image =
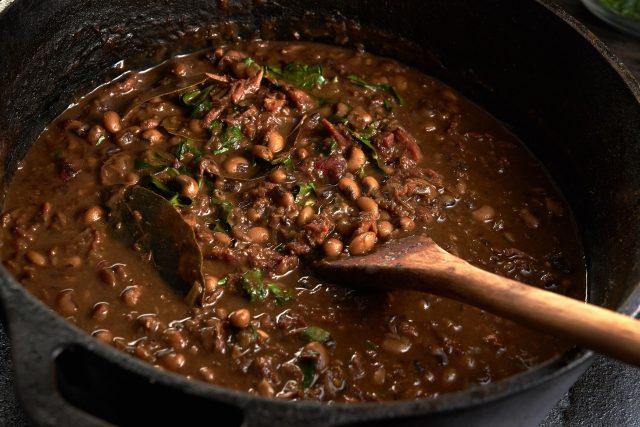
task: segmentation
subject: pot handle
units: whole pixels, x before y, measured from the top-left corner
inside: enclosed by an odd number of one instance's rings
[[[80,425],[90,427],[106,427],[112,425],[68,404],[57,388],[55,358],[60,349],[74,343],[64,319],[60,318],[51,311],[43,308],[22,289],[16,289],[19,285],[11,279],[7,279],[8,274],[3,274],[0,283],[0,292],[2,303],[2,319],[11,343],[12,363],[14,368],[15,386],[19,400],[31,422],[36,425],[48,426],[69,425]]]

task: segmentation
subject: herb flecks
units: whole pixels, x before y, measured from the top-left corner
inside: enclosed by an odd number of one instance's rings
[[[289,62],[282,68],[274,66],[268,66],[267,71],[303,89],[310,89],[323,86],[327,83],[327,79],[324,77],[321,65],[309,65],[298,62]]]
[[[399,106],[404,106],[404,99],[400,96],[392,85],[386,84],[374,84],[368,83],[358,76],[353,74],[349,74],[346,78],[352,83],[356,85],[372,91],[381,91],[386,92],[392,95],[395,99]],[[389,109],[388,108],[388,104],[385,104],[385,108]]]

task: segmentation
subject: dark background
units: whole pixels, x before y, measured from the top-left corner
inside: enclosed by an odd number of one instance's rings
[[[635,369],[621,363],[611,361],[603,357],[598,357],[593,365],[555,407],[542,423],[542,427],[640,426],[640,369]],[[585,9],[578,0],[554,0],[584,24],[608,45],[636,76],[640,80],[640,40],[621,33],[598,20]],[[13,390],[13,381],[8,341],[0,322],[0,426],[26,426],[25,418],[22,413]]]

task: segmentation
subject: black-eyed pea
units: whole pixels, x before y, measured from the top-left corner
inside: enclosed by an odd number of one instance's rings
[[[118,113],[114,111],[106,111],[103,116],[103,121],[105,129],[111,133],[114,134],[118,132],[122,129],[122,124],[121,119]]]
[[[250,242],[258,244],[263,244],[269,241],[269,231],[266,227],[255,226],[257,227],[252,227],[247,230],[247,236]]]
[[[359,208],[363,211],[370,213],[373,217],[377,219],[379,213],[379,209],[378,205],[376,201],[369,197],[363,196],[356,199],[356,203]]]
[[[362,179],[362,182],[363,188],[366,194],[371,194],[379,189],[380,186],[378,181],[375,177],[371,176],[367,176]]]
[[[400,227],[403,231],[411,231],[415,229],[415,221],[411,218],[407,216],[405,216],[399,219]]]
[[[61,314],[66,316],[70,316],[77,312],[78,308],[74,300],[74,290],[70,289],[66,289],[58,293],[56,300],[57,306]]]
[[[149,129],[142,132],[142,138],[146,140],[151,144],[157,144],[163,141],[164,139],[164,135],[158,130],[154,128],[153,129]]]
[[[346,195],[353,200],[357,199],[361,195],[360,189],[358,185],[353,178],[346,177],[342,177],[338,182],[338,188]]]
[[[241,156],[231,156],[226,159],[223,163],[223,169],[228,173],[234,174],[246,172],[249,168],[249,161],[245,158]]]
[[[48,260],[46,256],[43,254],[37,251],[33,250],[30,250],[25,253],[25,257],[29,263],[30,263],[35,266],[40,267],[44,267],[48,264]]]
[[[375,245],[376,241],[376,233],[369,231],[360,234],[354,237],[351,241],[349,245],[349,252],[353,255],[361,255],[366,253],[373,249]]]
[[[363,167],[366,162],[366,155],[363,150],[356,146],[351,149],[347,163],[347,169],[352,172],[357,171]]]
[[[496,213],[495,209],[488,205],[484,205],[479,208],[473,211],[471,214],[474,219],[481,222],[486,222],[490,221],[495,217]]]
[[[341,240],[335,238],[331,238],[326,240],[323,244],[323,250],[326,257],[331,259],[339,257],[343,250],[343,244]]]
[[[102,208],[98,206],[91,206],[84,212],[83,216],[83,220],[85,225],[89,225],[98,221],[102,219],[104,215],[104,212]]]
[[[379,239],[383,241],[389,240],[391,237],[394,230],[394,226],[388,221],[379,221],[378,224],[377,234]]]
[[[285,144],[284,138],[280,132],[276,130],[272,130],[266,134],[265,141],[267,146],[271,151],[273,153],[277,153],[281,152],[284,148]]]
[[[142,290],[137,286],[129,286],[121,293],[121,297],[123,301],[127,306],[132,307],[138,304],[142,293]]]
[[[174,178],[174,182],[179,186],[181,195],[188,198],[193,198],[197,195],[199,191],[199,187],[197,181],[191,177],[187,175],[180,175]]]
[[[269,173],[269,180],[274,183],[279,184],[283,183],[286,181],[287,177],[286,172],[281,168],[276,168]]]
[[[250,323],[251,318],[251,314],[248,309],[242,308],[244,309],[239,309],[234,311],[227,316],[231,325],[237,328],[242,329],[246,328]]]
[[[310,206],[305,206],[305,207],[301,209],[296,220],[296,224],[300,227],[310,222],[314,214],[314,209]]]
[[[265,161],[269,162],[274,159],[273,158],[273,153],[271,149],[266,146],[260,145],[254,145],[251,150],[251,153],[256,157],[265,160]]]

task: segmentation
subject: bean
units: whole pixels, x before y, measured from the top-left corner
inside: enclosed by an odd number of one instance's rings
[[[121,119],[118,113],[114,111],[106,111],[103,116],[103,121],[105,129],[111,133],[114,134],[118,132],[122,129],[122,124]]]
[[[535,229],[539,227],[540,225],[540,220],[534,215],[526,208],[523,208],[519,213],[520,216],[524,221],[528,227]]]
[[[314,341],[305,345],[303,349],[303,353],[308,353],[314,355],[315,362],[315,366],[317,371],[322,371],[328,366],[330,357],[326,348],[321,342]]]
[[[379,210],[377,202],[371,198],[367,197],[359,197],[356,201],[357,206],[362,210],[368,212],[372,214],[374,218],[378,218]]]
[[[185,197],[193,199],[197,195],[199,191],[199,187],[197,181],[191,177],[187,175],[179,175],[173,179],[178,184],[180,188],[180,194]]]
[[[116,139],[115,141],[118,146],[124,147],[132,143],[136,140],[136,136],[140,133],[141,129],[137,126],[132,126],[122,130],[116,134]]]
[[[247,232],[247,236],[250,242],[259,244],[263,244],[269,241],[269,230],[264,227],[251,227]]]
[[[257,384],[256,389],[256,391],[262,396],[269,397],[273,397],[275,393],[274,389],[265,377]]]
[[[306,159],[309,155],[309,151],[305,148],[304,147],[300,147],[295,150],[295,154],[298,159],[302,160]]]
[[[349,252],[353,255],[360,255],[366,253],[372,249],[376,242],[376,234],[373,232],[365,232],[354,237],[351,241],[349,245]]]
[[[212,369],[211,369],[207,367],[201,367],[198,372],[199,372],[200,377],[204,380],[211,383],[215,381],[215,375]]]
[[[140,122],[139,126],[140,126],[141,130],[147,130],[155,128],[160,125],[160,119],[155,117],[153,118],[149,118],[144,120]]]
[[[407,216],[403,216],[405,217],[400,218],[400,228],[405,231],[412,231],[415,227],[415,223],[413,219]]]
[[[473,211],[471,215],[476,220],[482,222],[487,222],[491,220],[495,217],[496,213],[495,209],[488,205],[484,205],[479,208]]]
[[[95,304],[92,311],[91,317],[98,322],[103,322],[108,317],[109,311],[109,304],[105,302],[100,302],[96,304]]]
[[[324,254],[328,258],[336,258],[342,253],[343,247],[343,242],[338,239],[334,238],[330,238],[325,241],[323,245]]]
[[[239,309],[229,314],[228,318],[232,326],[241,329],[248,327],[251,319],[251,312],[247,309]]]
[[[138,343],[134,348],[133,353],[135,356],[139,358],[148,362],[153,361],[154,357],[152,353],[147,346],[142,343]]]
[[[266,146],[260,145],[254,145],[251,151],[254,156],[267,161],[269,162],[274,159],[273,158],[273,153],[271,149]]]
[[[280,132],[276,130],[271,130],[273,131],[268,132],[265,138],[266,145],[270,149],[272,153],[277,153],[281,152],[284,148],[285,144],[284,138]]]
[[[151,314],[152,315],[143,315],[138,317],[137,321],[147,333],[155,333],[161,327],[160,322],[155,315]]]
[[[177,353],[166,353],[160,357],[161,363],[168,369],[173,371],[177,371],[181,369],[186,363],[186,359],[184,355]]]
[[[300,227],[310,222],[314,214],[314,209],[310,206],[305,206],[305,207],[301,209],[296,220],[296,224]]]
[[[102,282],[108,286],[113,288],[116,284],[116,278],[115,274],[113,270],[108,268],[106,268],[99,271],[99,276]]]
[[[356,199],[361,196],[360,189],[357,183],[352,179],[348,177],[344,177],[339,180],[338,184],[338,188],[344,193],[352,199]]]
[[[105,343],[111,343],[113,339],[113,335],[110,331],[105,329],[101,329],[101,330],[94,331],[93,336],[97,339]]]
[[[361,129],[365,128],[369,124],[372,122],[373,118],[368,112],[364,110],[364,108],[358,105],[351,110],[348,115],[349,120],[356,128]]]
[[[275,168],[277,169],[272,170],[269,175],[269,180],[274,183],[279,184],[283,183],[286,181],[287,177],[286,173],[283,169],[279,168]]]
[[[173,66],[171,71],[177,76],[182,77],[186,76],[188,71],[188,66],[184,63],[180,62],[176,62]]]
[[[359,169],[363,167],[366,162],[366,156],[363,150],[358,147],[354,146],[351,150],[347,164],[347,169],[352,172],[358,171]]]
[[[386,381],[386,371],[384,367],[379,367],[379,368],[375,370],[372,376],[372,380],[374,384],[381,385]]]
[[[77,312],[78,308],[75,302],[73,297],[74,291],[71,289],[61,291],[57,296],[56,299],[57,306],[61,313],[66,316],[69,316]]]
[[[204,278],[204,292],[206,293],[210,293],[214,291],[217,287],[218,286],[219,278],[215,276],[209,275],[205,275]]]
[[[87,140],[93,145],[97,144],[97,143],[100,139],[102,137],[106,135],[106,131],[105,130],[102,126],[98,125],[93,125],[89,130],[87,134]]]
[[[151,129],[145,130],[142,134],[142,138],[146,140],[151,144],[155,144],[160,143],[164,139],[164,135],[158,130],[154,128],[155,129]]]
[[[408,338],[396,335],[388,335],[383,339],[381,347],[386,351],[393,354],[398,355],[408,352],[411,349],[412,345],[411,341]]]
[[[228,247],[230,245],[231,245],[232,241],[231,237],[226,233],[222,232],[215,232],[214,234],[214,238],[218,244]]]
[[[336,104],[335,113],[335,115],[339,117],[344,117],[348,114],[349,110],[349,106],[344,103],[340,102]]]
[[[292,193],[290,192],[284,192],[279,198],[277,203],[281,206],[286,207],[293,205],[295,203],[295,199]]]
[[[269,334],[265,331],[261,329],[258,329],[257,328],[256,333],[258,336],[259,341],[264,342],[265,342],[270,338]]]
[[[162,340],[175,350],[180,350],[186,348],[187,342],[185,338],[181,332],[175,329],[170,328],[165,330],[162,334]]]
[[[367,176],[362,179],[362,183],[366,194],[370,194],[378,190],[379,188],[379,183],[375,177],[371,176]]]
[[[39,267],[43,267],[47,265],[48,261],[46,256],[39,252],[32,250],[28,250],[25,254],[26,259],[32,264]]]
[[[223,164],[223,167],[226,172],[236,174],[234,173],[239,173],[246,172],[249,167],[249,161],[245,158],[241,156],[233,156],[226,159]]]
[[[103,218],[104,213],[101,207],[97,206],[91,206],[84,212],[83,219],[85,225],[89,225],[98,221]]]
[[[381,221],[379,222],[378,223],[378,234],[377,232],[378,238],[379,238],[384,241],[390,239],[394,229],[393,225],[388,221]]]
[[[131,307],[135,306],[139,302],[142,292],[140,288],[136,286],[130,286],[123,291],[121,295],[123,301],[126,305]]]

